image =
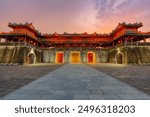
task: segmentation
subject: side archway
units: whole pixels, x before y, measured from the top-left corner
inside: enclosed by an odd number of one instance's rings
[[[27,59],[28,57],[28,63],[31,64],[35,64],[36,62],[36,56],[32,48],[31,50],[28,54]]]
[[[122,52],[118,52],[115,56],[115,60],[117,64],[123,64],[124,62],[124,56]]]

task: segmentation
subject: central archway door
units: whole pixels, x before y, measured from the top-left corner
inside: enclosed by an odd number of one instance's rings
[[[94,61],[94,57],[93,53],[88,53],[88,63],[93,63]]]
[[[80,53],[73,53],[71,54],[72,58],[72,63],[79,63],[80,61]]]
[[[57,56],[57,62],[59,63],[63,63],[63,53],[58,53]]]

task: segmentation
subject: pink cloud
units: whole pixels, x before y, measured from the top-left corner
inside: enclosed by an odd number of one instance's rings
[[[18,23],[23,22],[21,23],[28,22],[33,22],[33,23],[37,29],[44,33],[50,33],[59,32],[57,33],[70,32],[70,33],[79,32],[77,33],[86,32],[90,33],[97,32],[108,33],[112,31],[117,25],[120,22],[132,22],[130,23],[139,22],[143,22],[144,26],[142,30],[146,31],[150,31],[150,22],[149,24],[150,15],[149,10],[150,12],[150,6],[149,8],[150,1],[148,0],[93,0],[1,0],[0,9],[0,31],[6,31],[10,30],[7,26],[8,22],[14,22]]]

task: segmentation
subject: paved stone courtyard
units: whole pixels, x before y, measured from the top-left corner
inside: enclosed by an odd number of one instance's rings
[[[1,99],[14,99],[33,100],[37,99],[42,100],[60,100],[58,99],[65,100],[98,100],[109,99],[113,100],[120,99],[118,100],[137,99],[141,99],[145,100],[146,99],[150,99],[150,96],[130,86],[129,85],[117,80],[112,77],[101,72],[84,64],[67,64],[53,71],[37,80],[5,96]]]
[[[150,65],[131,65],[117,64],[113,64],[101,63],[99,64],[88,64],[92,67],[98,70],[115,78],[126,83],[127,83],[132,86],[135,87],[140,90],[150,95]]]
[[[44,75],[45,75],[54,70],[62,66],[64,64],[38,64],[36,65],[29,65],[25,66],[19,65],[0,65],[0,97],[2,97],[7,94],[25,85],[26,85],[31,82],[43,76]]]

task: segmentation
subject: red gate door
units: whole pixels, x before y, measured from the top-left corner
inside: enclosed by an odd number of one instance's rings
[[[88,61],[89,63],[93,63],[93,53],[88,53]]]
[[[63,53],[58,53],[58,58],[57,56],[58,63],[62,63],[63,61]]]

